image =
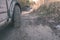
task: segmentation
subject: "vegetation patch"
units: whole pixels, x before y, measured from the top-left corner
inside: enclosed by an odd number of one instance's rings
[[[46,4],[39,6],[41,7],[37,10],[38,12],[38,16],[41,18],[43,18],[47,20],[47,21],[50,20],[54,20],[56,22],[60,22],[60,2],[53,2],[55,3],[51,3],[47,5]]]

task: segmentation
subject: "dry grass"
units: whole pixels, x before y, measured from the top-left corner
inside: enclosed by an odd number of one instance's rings
[[[60,2],[53,2],[55,3],[51,3],[47,5],[45,4],[41,6],[40,7],[37,11],[38,11],[38,14],[40,18],[43,18],[47,20],[47,21],[50,20],[54,20],[56,22],[60,22]]]

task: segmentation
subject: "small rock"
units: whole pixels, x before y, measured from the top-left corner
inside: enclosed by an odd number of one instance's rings
[[[56,26],[57,30],[60,30],[60,25],[58,25]]]

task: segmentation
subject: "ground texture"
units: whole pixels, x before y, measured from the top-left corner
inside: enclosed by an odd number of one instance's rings
[[[21,14],[21,24],[18,24],[18,25],[21,25],[19,28],[14,28],[14,27],[12,27],[11,25],[8,25],[8,27],[6,27],[5,29],[0,32],[0,40],[60,40],[60,38],[58,37],[58,35],[55,34],[54,30],[52,30],[52,28],[49,25],[47,25],[46,21],[44,19],[40,19],[39,16],[36,15],[37,12],[34,12],[31,14],[31,12],[30,11],[28,12],[28,11],[22,11],[22,14]],[[29,13],[30,12],[30,13]]]

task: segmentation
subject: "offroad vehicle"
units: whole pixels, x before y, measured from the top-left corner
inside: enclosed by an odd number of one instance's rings
[[[20,16],[21,12],[20,8],[21,10],[20,5],[17,0],[0,0],[0,28],[6,27],[6,25],[7,25],[11,22],[12,23],[13,21],[14,27],[18,27],[20,24]]]

